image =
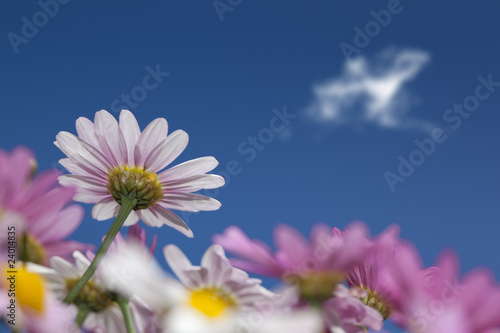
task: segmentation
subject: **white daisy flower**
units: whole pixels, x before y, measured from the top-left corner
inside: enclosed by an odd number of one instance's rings
[[[119,122],[107,111],[101,110],[95,114],[94,122],[81,116],[76,122],[77,136],[67,132],[60,132],[56,137],[55,143],[68,158],[59,161],[72,175],[61,175],[60,184],[67,186],[75,186],[78,190],[74,200],[86,203],[95,203],[92,212],[93,218],[102,221],[117,216],[123,197],[132,197],[138,201],[123,225],[133,225],[140,219],[148,225],[158,227],[165,224],[183,233],[189,237],[193,236],[192,232],[182,219],[170,210],[176,210],[193,212],[217,210],[221,205],[218,201],[209,197],[192,193],[200,190],[218,188],[225,184],[221,176],[206,173],[214,169],[219,164],[214,157],[204,157],[188,161],[162,171],[176,159],[187,146],[188,136],[184,131],[178,130],[168,135],[168,123],[163,117],[153,121],[141,132],[136,119],[130,111],[124,110],[120,113]]]
[[[168,245],[164,250],[165,259],[186,289],[184,298],[164,319],[164,332],[171,333],[197,333],[201,332],[212,333],[234,332],[245,324],[246,320],[262,307],[273,303],[273,299],[277,296],[260,285],[261,280],[250,278],[247,273],[239,269],[232,267],[220,245],[212,245],[205,253],[201,262],[201,266],[194,266],[176,245]]]
[[[126,332],[124,317],[117,302],[119,295],[106,287],[114,282],[114,279],[108,277],[99,269],[87,283],[72,303],[77,308],[85,307],[89,312],[83,322],[82,327],[86,330],[97,330],[102,329],[108,333],[121,333]],[[55,294],[58,299],[62,300],[73,287],[87,269],[91,261],[80,252],[75,251],[73,255],[76,264],[73,264],[59,257],[52,257],[50,261],[51,269],[46,269],[41,272],[46,278]],[[137,333],[144,332],[156,332],[157,328],[153,323],[154,312],[139,298],[135,296],[131,296],[129,303],[134,328]]]
[[[105,260],[103,267],[109,276],[116,276],[115,288],[120,291],[133,293],[141,296],[159,314],[158,321],[162,327],[162,332],[169,333],[232,333],[245,329],[255,316],[262,316],[261,312],[270,307],[275,307],[274,301],[277,296],[260,285],[260,280],[251,278],[243,271],[231,266],[221,246],[213,245],[205,253],[199,266],[193,266],[180,249],[173,245],[168,245],[164,250],[165,257],[170,266],[181,282],[174,280],[159,269],[155,262],[145,263],[139,248],[135,249],[130,246],[124,251],[110,254]],[[257,329],[265,329],[265,325],[251,326],[253,332],[261,332]]]
[[[61,302],[56,298],[48,283],[38,271],[47,269],[46,267],[30,263],[25,266],[22,262],[17,262],[18,268],[13,269],[6,266],[2,267],[2,278],[0,281],[0,306],[2,310],[0,319],[4,321],[6,325],[16,331],[25,331],[33,333],[45,333],[60,332],[75,333],[79,331],[74,322],[76,315],[76,311],[72,308]]]

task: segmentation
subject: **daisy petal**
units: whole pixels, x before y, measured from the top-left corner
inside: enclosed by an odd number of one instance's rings
[[[201,265],[209,270],[208,281],[207,281],[209,285],[218,286],[222,285],[225,280],[229,279],[234,269],[231,265],[229,261],[226,257],[223,248],[218,244],[214,244],[206,251],[202,258]]]
[[[178,192],[185,192],[189,193],[198,191],[202,189],[212,189],[222,187],[225,183],[225,179],[219,175],[211,174],[201,174],[203,175],[198,175],[166,182],[162,183],[167,190]]]
[[[93,218],[99,221],[106,220],[111,218],[117,215],[120,206],[116,202],[112,197],[111,197],[104,199],[95,204],[93,208],[91,213]]]
[[[130,226],[135,224],[139,221],[141,213],[142,212],[131,211],[129,215],[125,221],[123,225],[126,226]]]
[[[86,176],[72,175],[63,175],[59,177],[59,183],[64,186],[72,186],[77,187],[80,193],[86,194],[109,195],[107,188],[105,183],[96,180],[92,178]]]
[[[289,258],[292,259],[293,257],[296,261],[294,262],[299,262],[311,253],[307,240],[298,231],[291,227],[283,224],[277,226],[274,233],[274,239],[276,246],[277,250],[281,252]]]
[[[189,287],[193,286],[193,282],[189,276],[184,273],[194,266],[192,264],[189,260],[181,250],[176,246],[171,244],[166,246],[163,251],[166,260],[168,264],[174,273],[179,279],[184,284]]]
[[[145,209],[141,211],[141,220],[147,225],[153,227],[161,227],[163,224],[162,220],[157,216],[159,215],[155,213],[150,209]]]
[[[122,132],[115,118],[108,112],[104,110],[102,110],[96,113],[94,121],[95,125],[95,133],[103,153],[106,156],[112,157],[112,159],[115,163],[115,165],[123,165],[127,158],[127,149]]]
[[[65,159],[60,159],[59,162],[64,168],[72,174],[77,175],[81,175],[93,178],[97,180],[106,181],[107,183],[107,177],[105,177],[101,174],[98,174],[90,172],[88,170],[81,167],[77,164],[72,161],[68,158],[63,158]]]
[[[96,137],[94,123],[90,120],[89,119],[84,117],[81,117],[76,120],[76,129],[78,137],[89,144],[95,147],[99,147],[99,143]]]
[[[9,174],[10,182],[11,186],[16,187],[9,190],[13,191],[18,190],[20,191],[25,185],[26,180],[32,171],[32,167],[30,161],[34,161],[34,155],[32,151],[23,147],[18,147],[13,150],[10,159],[10,165],[17,165],[17,171]]]
[[[44,243],[49,242],[61,240],[65,238],[75,231],[80,224],[82,219],[83,219],[84,211],[82,207],[78,205],[72,205],[60,211],[56,219],[52,219],[52,224],[49,228],[45,228],[43,233],[40,233],[37,238],[40,241]]]
[[[167,137],[168,130],[168,126],[167,121],[163,118],[158,118],[151,122],[144,130],[140,136],[137,142],[134,153],[134,160],[136,166],[143,167],[146,159],[154,148],[162,141]]]
[[[127,163],[130,165],[134,165],[134,152],[137,141],[141,134],[140,128],[138,124],[136,119],[130,111],[126,110],[122,110],[119,117],[119,125],[124,137],[127,148]]]
[[[176,214],[165,208],[159,205],[156,205],[148,209],[150,209],[156,216],[161,219],[163,223],[179,231],[190,238],[194,237],[192,232],[183,220],[179,218]]]
[[[107,178],[107,171],[111,166],[108,160],[96,149],[74,135],[67,132],[60,132],[56,137],[56,139],[62,152],[66,154],[72,161],[92,174],[98,176],[103,176]]]
[[[151,152],[144,162],[145,168],[154,171],[158,171],[163,169],[179,156],[183,152],[187,145],[189,140],[187,133],[181,130],[177,130],[171,134],[151,151]]]
[[[218,165],[218,161],[212,156],[207,156],[187,161],[183,163],[177,165],[159,174],[159,178],[162,182],[176,179],[189,177],[195,175],[204,174],[214,169]]]
[[[103,199],[110,197],[110,195],[108,194],[104,195],[90,194],[77,193],[74,197],[74,201],[85,203],[90,203],[88,204],[96,203]]]
[[[158,204],[163,206],[166,208],[193,212],[204,211],[211,211],[219,209],[221,206],[220,202],[213,198],[202,195],[190,193],[185,193],[167,192],[164,196],[162,200]]]

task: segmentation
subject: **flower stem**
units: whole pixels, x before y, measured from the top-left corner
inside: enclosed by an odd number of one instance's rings
[[[119,297],[116,301],[119,305],[123,314],[124,319],[127,331],[127,333],[135,333],[132,320],[130,308],[128,300],[125,299],[121,297]]]
[[[75,321],[78,326],[79,327],[81,328],[85,319],[89,313],[90,311],[87,307],[83,306],[81,307],[79,307],[76,319]]]
[[[28,242],[28,234],[26,230],[23,234],[22,241],[22,243],[21,258],[20,258],[23,263],[23,266],[25,266],[28,259],[28,254],[27,250]]]
[[[72,303],[81,290],[93,275],[109,248],[112,242],[130,213],[137,204],[137,199],[135,199],[135,193],[134,193],[128,197],[122,197],[120,209],[116,218],[105,237],[94,258],[88,268],[80,279],[68,294],[64,300],[65,303],[70,304]]]

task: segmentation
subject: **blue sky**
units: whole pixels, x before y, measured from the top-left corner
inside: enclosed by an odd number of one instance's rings
[[[497,15],[500,5],[492,0],[475,3],[468,1],[313,1],[218,1],[219,14],[211,1],[72,1],[47,8],[53,16],[39,14],[42,5],[34,1],[4,3],[0,16],[2,39],[0,44],[1,108],[0,136],[2,149],[10,149],[22,143],[36,152],[41,169],[55,167],[63,155],[52,143],[59,130],[75,132],[74,121],[81,115],[92,119],[98,109],[118,110],[127,104],[143,128],[156,117],[166,117],[171,129],[184,129],[190,136],[190,143],[177,162],[211,154],[221,162],[216,172],[232,171],[225,188],[216,194],[223,206],[219,211],[191,215],[188,220],[196,238],[190,240],[169,228],[147,230],[158,233],[160,247],[172,242],[178,245],[197,263],[213,235],[236,223],[252,237],[271,242],[273,225],[287,223],[306,233],[317,221],[341,227],[354,220],[363,220],[375,235],[394,222],[401,225],[403,237],[415,242],[428,266],[442,249],[452,246],[460,255],[464,271],[480,265],[490,267],[499,277],[500,187],[499,129],[500,83],[500,39]],[[112,223],[92,221],[89,204],[85,206],[88,214],[74,239],[97,243]],[[411,156],[417,165],[402,178],[397,169],[402,159],[409,161]],[[428,156],[414,143],[431,141],[434,132],[434,151]],[[274,117],[285,110],[290,115],[284,128]],[[464,104],[473,111],[454,110],[454,104]],[[346,44],[356,48],[348,62]],[[155,71],[158,80],[143,79]],[[257,137],[257,147],[252,148],[250,136]],[[387,180],[387,172],[392,173],[392,189]],[[130,101],[123,100],[122,95],[132,95]],[[40,26],[29,30],[34,21]]]

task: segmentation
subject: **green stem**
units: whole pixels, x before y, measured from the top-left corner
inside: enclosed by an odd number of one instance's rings
[[[79,308],[76,319],[75,321],[78,326],[79,327],[81,328],[85,319],[86,318],[90,311],[87,307],[83,306]]]
[[[112,242],[130,213],[137,204],[137,200],[134,192],[133,197],[122,197],[120,209],[116,218],[105,237],[94,258],[88,268],[80,279],[69,293],[64,300],[65,303],[70,304],[72,303],[81,290],[90,279],[96,270],[109,248]]]
[[[125,299],[121,297],[118,297],[117,301],[116,301],[119,305],[123,314],[124,319],[127,331],[127,333],[135,333],[135,331],[133,325],[131,313],[129,304],[128,300]]]
[[[28,244],[28,234],[26,230],[23,234],[22,241],[21,260],[23,263],[25,265],[28,259],[28,254],[27,250]]]

